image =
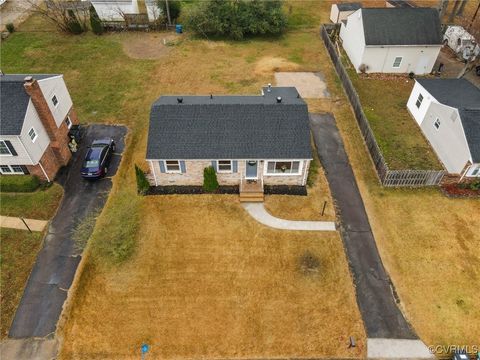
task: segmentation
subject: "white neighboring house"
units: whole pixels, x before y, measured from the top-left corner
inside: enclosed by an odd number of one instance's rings
[[[363,70],[369,73],[404,73],[427,74],[431,72],[442,46],[442,38],[438,10],[431,8],[362,8],[349,15],[346,21],[342,22],[340,34],[344,49],[357,72]]]
[[[125,21],[121,14],[140,14],[146,9],[147,14],[150,22],[156,21],[160,15],[160,11],[157,5],[157,0],[90,0],[91,3],[95,8],[99,17],[103,21]],[[87,1],[89,0],[82,0]]]
[[[450,174],[457,174],[462,177],[480,177],[480,90],[465,79],[417,79],[407,104],[407,108],[418,124],[446,169]]]
[[[361,8],[361,4],[356,2],[352,3],[344,3],[332,4],[331,8],[330,19],[333,23],[339,23],[344,20],[346,20],[348,16],[357,10]]]

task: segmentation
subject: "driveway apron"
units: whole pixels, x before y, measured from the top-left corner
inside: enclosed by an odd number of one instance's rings
[[[357,301],[366,329],[369,338],[407,339],[417,339],[416,335],[411,328],[396,304],[390,280],[383,266],[368,219],[362,199],[340,135],[332,114],[310,114],[310,123],[318,153],[326,174],[335,201],[340,213],[341,223],[340,229],[356,288]],[[370,162],[364,166],[371,166]]]
[[[64,187],[64,196],[60,206],[48,229],[43,247],[38,255],[10,329],[9,337],[16,338],[45,337],[55,332],[56,328],[68,290],[72,283],[76,270],[81,258],[81,250],[76,249],[72,236],[75,226],[84,219],[87,214],[96,209],[101,209],[104,205],[112,185],[111,178],[117,171],[124,147],[124,138],[127,132],[126,127],[101,125],[92,125],[87,128],[77,153],[73,156],[69,166],[62,170],[57,178],[59,183]],[[81,178],[80,171],[87,147],[92,139],[111,137],[116,141],[116,152],[113,156],[106,177],[97,181],[88,181]]]

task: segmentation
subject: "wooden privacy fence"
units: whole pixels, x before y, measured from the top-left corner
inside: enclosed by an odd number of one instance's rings
[[[335,25],[327,24],[321,26],[320,35],[325,45],[348,98],[354,111],[355,117],[366,145],[374,164],[379,180],[383,186],[392,187],[434,186],[440,184],[445,172],[444,170],[390,170],[380,149],[374,135],[369,123],[363,111],[359,97],[341,61],[327,30],[331,31],[335,29]]]

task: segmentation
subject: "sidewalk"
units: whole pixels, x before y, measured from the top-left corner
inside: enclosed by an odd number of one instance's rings
[[[17,229],[24,230],[28,230],[29,227],[31,231],[38,231],[40,232],[44,230],[48,223],[49,222],[44,220],[28,219],[23,219],[25,223],[24,223],[21,218],[16,217],[0,216],[0,227]],[[27,226],[25,225],[26,222]]]
[[[277,218],[268,213],[265,208],[263,203],[243,203],[243,206],[252,217],[259,222],[267,226],[278,229],[289,230],[318,231],[334,231],[336,230],[334,222],[324,221],[294,221]]]

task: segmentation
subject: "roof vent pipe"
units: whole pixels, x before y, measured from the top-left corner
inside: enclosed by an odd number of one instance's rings
[[[210,94],[210,99],[213,99],[213,94]]]
[[[272,85],[270,84],[272,83],[268,83],[268,85],[267,92],[271,92]]]
[[[183,103],[183,98],[182,97],[178,97],[177,100],[178,103]]]
[[[277,103],[281,103],[282,99],[283,98],[279,96],[276,98],[277,102]]]

